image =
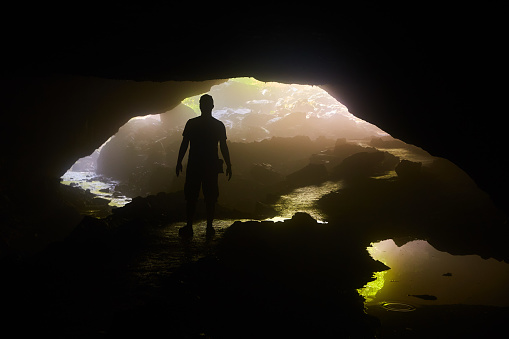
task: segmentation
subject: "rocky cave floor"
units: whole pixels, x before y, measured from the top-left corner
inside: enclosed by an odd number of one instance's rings
[[[404,175],[390,179],[364,178],[352,181],[341,190],[325,196],[316,203],[328,216],[328,224],[318,223],[306,213],[298,213],[285,222],[257,221],[245,213],[219,206],[216,212],[216,235],[210,239],[205,236],[203,221],[196,223],[194,238],[188,239],[178,238],[178,228],[183,225],[185,204],[179,194],[162,193],[135,200],[102,219],[86,216],[65,240],[53,244],[30,258],[4,257],[2,261],[4,293],[3,305],[8,314],[3,317],[4,330],[22,335],[48,334],[54,337],[114,337],[126,335],[221,338],[298,337],[373,338],[415,337],[488,336],[501,333],[509,316],[508,308],[459,306],[428,306],[407,314],[379,310],[368,315],[364,310],[364,299],[355,291],[371,280],[373,272],[384,270],[388,267],[371,258],[365,248],[373,241],[399,237],[427,239],[435,248],[457,254],[475,254],[507,261],[509,257],[504,243],[507,234],[506,226],[489,206],[475,209],[468,206],[484,206],[486,196],[450,189],[434,176]],[[198,213],[198,219],[203,219],[203,205]],[[479,230],[480,219],[485,227]]]
[[[276,226],[271,222],[220,220],[216,222],[217,232],[213,238],[205,237],[203,221],[196,224],[194,238],[188,239],[178,238],[178,229],[183,223],[165,222],[163,217],[151,220],[135,218],[113,231],[103,220],[86,217],[66,241],[52,245],[32,260],[4,263],[4,306],[9,309],[6,325],[20,335],[46,333],[58,337],[95,337],[128,335],[188,337],[285,337],[306,333],[310,335],[348,335],[362,333],[361,337],[370,337],[377,326],[377,319],[363,313],[363,301],[354,289],[369,280],[373,271],[387,269],[383,264],[373,261],[362,247],[347,251],[328,240],[332,234],[330,228],[323,228],[306,214],[298,214],[291,220]],[[356,260],[357,265],[344,264]],[[316,251],[319,245],[325,251]]]

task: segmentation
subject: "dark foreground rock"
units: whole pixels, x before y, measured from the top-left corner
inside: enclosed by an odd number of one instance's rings
[[[0,262],[5,275],[1,286],[8,292],[2,304],[11,311],[4,318],[6,331],[15,328],[19,336],[52,334],[57,337],[118,337],[127,336],[191,338],[205,337],[218,338],[267,338],[298,337],[373,338],[379,325],[377,319],[364,313],[363,300],[355,291],[371,279],[372,272],[387,269],[384,265],[371,259],[365,250],[365,244],[349,237],[337,226],[320,224],[305,214],[298,214],[284,223],[262,222],[236,222],[223,233],[223,237],[211,242],[198,239],[184,240],[178,238],[175,225],[159,226],[142,217],[127,219],[121,226],[88,216],[65,241],[52,245],[36,257],[23,260],[13,258]],[[201,259],[192,262],[187,259],[202,251]],[[181,267],[169,268],[180,260]]]
[[[397,177],[382,179],[375,179],[364,176],[339,190],[322,197],[317,205],[329,216],[329,221],[350,227],[353,232],[359,232],[369,237],[371,241],[402,237],[409,239],[425,239],[436,249],[459,255],[476,254],[486,258],[492,257],[501,260],[509,260],[509,253],[504,242],[509,232],[505,215],[495,207],[488,195],[477,187],[470,177],[449,161],[439,158],[427,166],[407,161],[400,162],[396,168]],[[364,153],[364,160],[369,160]],[[351,158],[362,154],[358,153]],[[363,159],[358,159],[357,164]]]
[[[422,163],[420,162],[414,162],[406,160],[402,160],[396,167],[395,170],[399,179],[404,180],[414,180],[419,178],[421,174]]]
[[[200,308],[204,312],[203,332],[212,337],[240,338],[279,337],[308,337],[367,338],[374,337],[379,322],[363,312],[363,299],[355,290],[370,280],[373,272],[388,269],[385,265],[375,261],[370,257],[361,243],[352,241],[338,227],[318,223],[307,214],[299,213],[285,223],[261,222],[236,222],[225,232],[214,257],[208,257],[194,264],[182,267],[177,274],[185,285],[192,286]]]

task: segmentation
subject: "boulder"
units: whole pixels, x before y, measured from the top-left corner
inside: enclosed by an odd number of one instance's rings
[[[88,216],[84,216],[82,220],[72,231],[67,238],[67,240],[76,243],[86,243],[95,245],[108,243],[111,239],[112,235],[111,231],[108,227],[107,223],[103,220],[94,217]]]
[[[386,137],[382,138],[372,138],[369,145],[381,149],[405,149],[415,154],[423,156],[430,156],[430,154],[426,151],[421,148],[411,144],[408,144],[401,140],[390,137]]]
[[[336,179],[352,180],[365,178],[382,174],[382,173],[393,170],[399,161],[399,159],[393,155],[387,152],[375,151],[373,152],[360,152],[352,155],[343,160],[340,164],[333,169],[331,176]]]
[[[407,160],[401,160],[399,164],[396,166],[395,170],[398,176],[398,178],[405,180],[410,180],[415,179],[420,176],[422,167],[422,163],[420,162],[414,162]]]
[[[339,164],[342,161],[337,157],[333,155],[332,155],[327,151],[323,151],[321,152],[316,154],[312,154],[310,158],[310,163],[317,164],[324,164],[328,170],[329,169]]]
[[[409,145],[404,142],[398,139],[390,138],[372,138],[370,142],[370,145],[375,147],[382,148],[405,148]]]
[[[323,182],[328,179],[328,173],[326,168],[324,164],[316,164],[312,163],[299,170],[288,175],[287,174],[286,180],[288,184],[292,187],[298,187],[319,184]]]
[[[338,158],[338,161],[342,161],[346,158],[357,153],[362,152],[376,152],[377,150],[372,147],[367,147],[352,143],[348,143],[345,138],[341,138],[336,140],[335,146],[333,151],[333,155]]]
[[[258,182],[264,184],[273,184],[280,181],[284,180],[284,176],[274,170],[270,164],[262,163],[260,164],[253,164],[250,171],[251,177]]]

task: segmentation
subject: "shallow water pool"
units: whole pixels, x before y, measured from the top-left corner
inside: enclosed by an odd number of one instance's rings
[[[391,268],[386,271],[374,273],[375,280],[358,290],[361,295],[365,297],[367,307],[389,303],[398,303],[415,306],[430,305],[476,305],[509,307],[509,294],[506,289],[509,284],[509,264],[493,259],[483,259],[477,255],[453,255],[437,250],[424,240],[415,240],[398,247],[392,239],[374,243],[367,249],[373,258],[382,262]]]
[[[109,200],[109,206],[121,207],[129,203],[132,199],[120,194],[114,194],[115,187],[119,182],[98,176],[95,172],[85,172],[67,171],[61,178],[61,183],[65,185],[78,186],[84,190],[88,190],[93,194],[101,198]]]

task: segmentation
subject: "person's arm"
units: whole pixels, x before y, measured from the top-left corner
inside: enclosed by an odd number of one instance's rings
[[[182,161],[186,152],[188,148],[189,142],[189,138],[185,136],[184,135],[182,142],[180,146],[177,162],[176,168],[176,172],[177,178],[179,175],[181,171],[182,173]]]
[[[231,164],[228,146],[227,147],[226,139],[221,139],[220,142],[220,148],[224,161],[225,159],[226,166],[226,170],[225,174],[228,176],[228,180],[230,180],[232,176],[232,173]]]

